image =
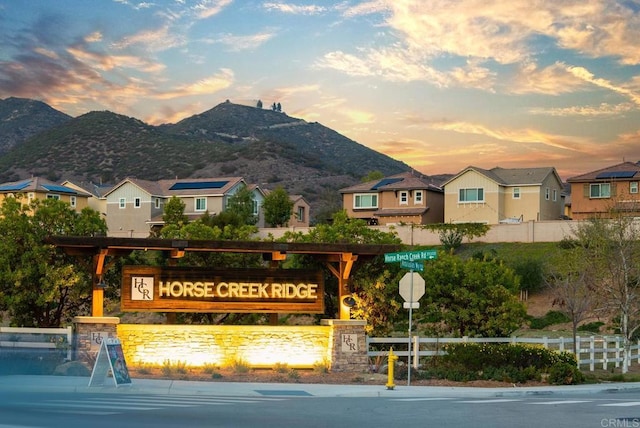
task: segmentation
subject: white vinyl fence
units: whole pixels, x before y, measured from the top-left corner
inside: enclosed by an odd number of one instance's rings
[[[503,338],[437,338],[413,336],[411,346],[411,357],[413,367],[418,368],[420,358],[446,354],[443,347],[448,344],[461,343],[502,343],[539,345],[551,350],[573,352],[573,338],[550,338],[546,337],[538,338],[513,337]],[[609,369],[611,363],[617,368],[623,364],[624,353],[623,340],[622,336],[595,336],[583,337],[577,336],[576,340],[577,344],[577,359],[581,368],[588,366],[590,371],[594,371],[596,368]],[[409,353],[408,348],[409,337],[399,338],[377,338],[367,337],[367,352],[369,357],[373,359],[387,357],[390,346],[394,348],[392,352],[401,358],[407,359]],[[640,340],[630,347],[629,365],[634,362],[640,364]]]
[[[67,354],[67,360],[71,360],[73,331],[71,326],[64,328],[33,328],[11,327],[0,327],[0,353],[3,348],[49,349],[57,349],[66,350]]]

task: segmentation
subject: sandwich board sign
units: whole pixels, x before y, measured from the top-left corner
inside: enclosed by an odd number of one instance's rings
[[[131,385],[131,380],[126,363],[120,340],[116,338],[105,338],[102,342],[96,358],[89,384],[89,386],[103,386],[110,372],[116,387],[123,385]]]

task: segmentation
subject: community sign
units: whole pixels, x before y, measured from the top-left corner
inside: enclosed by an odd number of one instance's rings
[[[204,268],[133,266],[124,266],[123,271],[121,305],[122,311],[193,312],[288,313],[324,313],[324,285],[322,272],[291,269],[235,269],[215,270]]]

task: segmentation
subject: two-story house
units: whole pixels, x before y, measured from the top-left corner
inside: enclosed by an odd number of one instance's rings
[[[464,223],[468,222],[489,224],[560,219],[564,211],[564,204],[562,192],[563,184],[554,167],[508,169],[496,167],[489,170],[469,166],[444,183],[445,202],[444,217],[446,222],[455,223]]]
[[[163,217],[165,203],[174,196],[180,199],[185,205],[184,214],[191,220],[195,220],[205,213],[212,215],[218,214],[225,210],[230,197],[243,188],[247,186],[242,177],[222,177],[218,178],[197,178],[151,181],[128,178],[117,184],[105,194],[108,232],[110,236],[133,237],[148,237],[152,228],[159,228],[164,224]],[[254,215],[258,216],[264,199],[264,193],[256,186],[250,186],[254,200]]]
[[[90,194],[81,190],[55,183],[46,179],[39,177],[33,177],[31,178],[13,182],[4,183],[0,185],[0,205],[8,197],[14,197],[23,204],[28,204],[32,201],[38,199],[56,199],[68,203],[77,213],[89,205]]]
[[[631,216],[640,216],[640,193],[639,189],[640,177],[640,163],[624,162],[619,164],[569,178],[567,182],[571,184],[571,210],[573,219],[578,220],[596,217],[606,218],[610,216],[613,209]]]
[[[443,193],[441,188],[429,182],[423,177],[407,172],[355,185],[340,190],[342,197],[343,207],[349,217],[362,219],[372,224],[378,224],[382,225],[398,223],[426,224],[443,222]]]

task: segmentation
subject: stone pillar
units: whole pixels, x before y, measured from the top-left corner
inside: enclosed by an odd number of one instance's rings
[[[321,325],[330,326],[331,330],[329,341],[329,353],[331,360],[331,370],[337,372],[345,372],[364,373],[369,370],[369,363],[367,353],[367,348],[365,331],[366,321],[356,320],[325,319],[321,321]]]
[[[103,339],[111,337],[117,337],[117,326],[121,320],[117,317],[101,317],[79,316],[73,319],[74,328],[73,359],[86,363],[92,368]]]

